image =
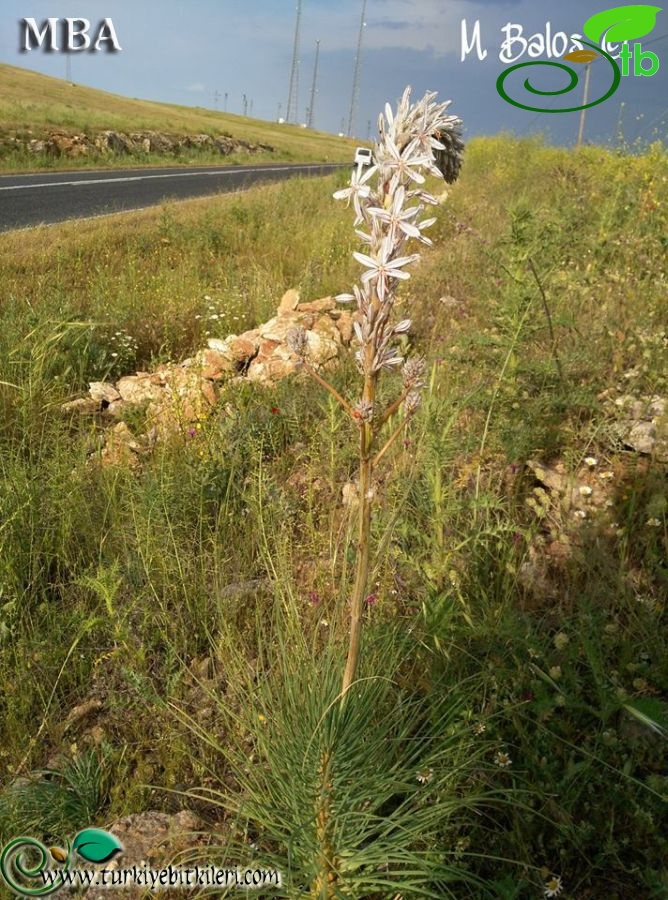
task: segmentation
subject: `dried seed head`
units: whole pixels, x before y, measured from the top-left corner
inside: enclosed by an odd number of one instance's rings
[[[464,145],[461,136],[461,120],[453,116],[447,116],[444,124],[435,134],[437,141],[443,145],[443,149],[435,148],[434,152],[435,164],[447,183],[453,183],[457,180],[461,168]]]
[[[413,357],[405,362],[403,369],[403,383],[406,388],[419,388],[423,386],[423,377],[425,372],[426,366],[425,360],[420,357]]]
[[[416,391],[411,391],[404,402],[404,408],[406,416],[412,416],[419,408],[421,404],[421,395]]]
[[[300,357],[304,356],[306,352],[308,343],[305,329],[301,326],[297,326],[290,329],[286,335],[286,343],[291,352]]]
[[[357,420],[368,423],[372,421],[374,413],[374,406],[372,402],[361,400],[353,407],[353,415]]]

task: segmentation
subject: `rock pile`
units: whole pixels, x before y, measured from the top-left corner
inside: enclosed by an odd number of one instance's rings
[[[68,132],[60,130],[54,130],[35,138],[31,132],[0,136],[0,156],[14,151],[37,156],[43,155],[54,158],[75,158],[89,156],[105,156],[111,153],[122,155],[135,155],[153,153],[178,156],[183,150],[204,150],[226,156],[236,152],[255,154],[274,151],[270,145],[257,144],[235,139],[228,135],[212,136],[208,134],[178,135],[154,131],[134,132],[130,133],[108,130],[93,134]]]
[[[649,395],[637,396],[625,394],[613,400],[608,400],[608,407],[616,420],[615,431],[625,446],[629,447],[639,453],[655,457],[660,462],[668,462],[668,411],[665,398],[657,395]]]
[[[160,365],[152,372],[140,372],[122,377],[116,383],[96,382],[90,384],[88,396],[65,403],[62,409],[68,413],[98,414],[110,419],[121,419],[108,431],[101,458],[105,463],[136,462],[153,448],[156,441],[169,435],[186,434],[209,415],[218,402],[221,384],[235,379],[270,385],[294,373],[300,365],[300,360],[288,347],[286,339],[291,328],[302,327],[306,333],[305,360],[316,369],[333,367],[345,346],[351,343],[353,328],[353,313],[339,308],[331,297],[300,303],[297,290],[288,290],[283,297],[275,316],[265,323],[240,335],[231,335],[223,340],[210,339],[207,347],[180,363]],[[122,417],[132,408],[145,407],[147,429],[142,435],[134,435]]]

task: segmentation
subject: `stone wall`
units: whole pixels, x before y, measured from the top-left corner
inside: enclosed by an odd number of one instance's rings
[[[228,135],[213,136],[206,134],[180,135],[154,131],[124,132],[108,130],[95,133],[73,133],[60,130],[53,130],[35,137],[31,131],[0,134],[0,156],[12,153],[22,153],[39,157],[74,159],[89,156],[105,156],[113,153],[128,156],[152,153],[177,157],[185,151],[207,151],[225,156],[235,153],[255,154],[274,151],[270,145],[257,144],[235,139]]]
[[[219,400],[221,385],[236,380],[269,386],[297,371],[302,362],[289,348],[286,341],[288,332],[295,327],[304,328],[306,336],[305,361],[316,369],[332,368],[353,338],[353,312],[337,307],[332,297],[301,303],[297,290],[289,290],[283,297],[275,316],[265,323],[240,335],[230,335],[223,340],[209,339],[207,347],[180,363],[160,365],[152,372],[139,372],[124,376],[114,383],[96,382],[90,384],[88,395],[63,404],[63,412],[100,416],[110,424],[100,458],[105,463],[138,463],[141,457],[152,450],[156,442],[168,436],[187,436],[193,428],[211,414]],[[147,431],[135,435],[123,419],[131,409],[145,406]]]

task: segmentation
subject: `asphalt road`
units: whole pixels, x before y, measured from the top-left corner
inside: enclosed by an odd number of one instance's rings
[[[297,175],[327,175],[341,166],[334,165],[317,165],[268,164],[264,165],[233,167],[159,168],[49,173],[42,172],[26,175],[0,175],[0,231],[65,221],[70,219],[90,217],[151,206],[168,199],[184,199],[237,190],[264,181],[278,181]]]

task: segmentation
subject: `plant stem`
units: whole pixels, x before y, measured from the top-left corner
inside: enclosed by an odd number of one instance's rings
[[[351,406],[333,386],[317,372],[314,368],[304,361],[303,366],[310,376],[321,386],[331,394],[348,414],[353,418],[353,410]]]
[[[360,427],[359,494],[358,527],[358,542],[355,579],[351,601],[351,612],[348,655],[344,672],[341,692],[342,702],[355,677],[360,653],[361,641],[362,616],[367,587],[369,570],[373,463],[371,455],[374,437],[373,426],[369,423],[363,423]],[[375,398],[376,378],[372,375],[366,375],[365,380],[363,399],[373,404]]]
[[[563,382],[564,378],[558,351],[556,339],[553,327],[552,319],[545,291],[532,258],[529,256],[527,261],[539,289],[541,296],[543,306],[547,321],[550,337],[553,356],[560,380]]]
[[[382,459],[403,431],[409,418],[404,417],[395,429],[379,452],[376,455],[373,460],[373,464],[374,468],[380,463]]]
[[[410,392],[411,388],[410,387],[406,387],[395,401],[390,404],[378,421],[377,426],[377,431],[379,431],[386,423],[398,410]]]

